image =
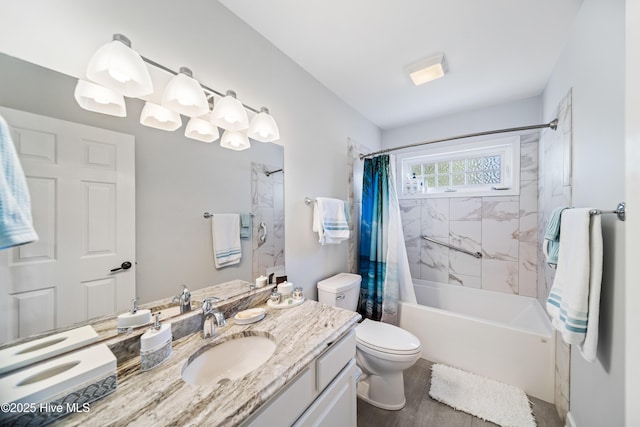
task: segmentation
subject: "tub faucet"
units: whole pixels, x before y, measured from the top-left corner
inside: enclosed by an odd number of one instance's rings
[[[173,298],[172,303],[179,303],[180,307],[180,314],[191,311],[191,292],[187,289],[186,285],[182,285],[183,287],[182,291],[178,295]]]
[[[223,313],[213,306],[213,302],[215,302],[219,299],[215,298],[207,298],[203,301],[202,308],[202,314],[203,318],[202,329],[202,336],[204,339],[215,336],[215,326],[221,327],[226,325],[226,321],[224,317]]]

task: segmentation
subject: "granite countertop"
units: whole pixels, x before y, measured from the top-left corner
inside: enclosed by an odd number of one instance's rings
[[[213,303],[214,307],[220,307],[231,306],[231,309],[244,309],[243,304],[251,305],[261,298],[266,301],[276,284],[272,284],[259,288],[251,287],[251,283],[237,279],[196,290],[192,292],[192,310],[196,310],[201,306],[204,299],[208,297],[215,297],[219,300]],[[57,333],[87,325],[91,325],[98,335],[100,341],[104,341],[111,347],[113,343],[119,340],[129,340],[131,336],[138,337],[147,330],[148,326],[134,328],[131,334],[117,334],[117,317],[118,313],[46,331],[0,344],[0,350]],[[173,296],[140,305],[139,309],[149,309],[153,312],[161,311],[161,320],[179,316],[189,316],[194,313],[181,314],[177,303],[173,301]]]
[[[216,337],[204,340],[198,332],[173,341],[173,352],[169,359],[150,371],[140,372],[140,356],[134,357],[118,365],[118,385],[115,392],[91,404],[88,413],[76,413],[62,419],[58,423],[67,426],[137,425],[141,426],[180,425],[235,426],[245,420],[300,372],[330,344],[343,335],[357,323],[361,316],[357,313],[307,300],[301,305],[285,309],[276,309],[263,305],[267,312],[266,318],[256,323],[247,325],[236,325],[233,319],[228,319],[225,327],[216,329]],[[275,352],[266,363],[243,377],[222,385],[196,386],[185,383],[181,377],[182,368],[189,357],[202,347],[212,345],[243,335],[261,335],[271,337],[276,343]]]

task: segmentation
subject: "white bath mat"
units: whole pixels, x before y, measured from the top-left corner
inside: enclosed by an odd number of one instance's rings
[[[432,398],[456,409],[505,427],[535,427],[536,423],[531,411],[529,400],[524,392],[519,388],[440,364],[433,364],[432,369],[431,387],[429,394]]]

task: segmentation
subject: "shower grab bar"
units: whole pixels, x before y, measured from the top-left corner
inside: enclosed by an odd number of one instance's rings
[[[259,225],[260,228],[263,232],[263,234],[259,236],[259,240],[261,243],[265,243],[267,239],[267,226],[265,222],[261,222]]]
[[[438,244],[457,251],[467,254],[479,259],[483,257],[481,252],[472,252],[462,248],[457,247],[429,237],[424,235],[421,237],[425,240]]]
[[[209,212],[204,212],[203,217],[206,219],[212,218],[216,215]],[[254,217],[254,215],[253,213],[249,213],[250,216],[253,217]]]

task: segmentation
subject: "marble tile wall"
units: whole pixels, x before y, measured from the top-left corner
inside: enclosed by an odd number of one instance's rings
[[[496,196],[461,198],[403,199],[400,203],[405,238],[412,277],[417,278],[533,297],[537,296],[537,203],[538,185],[537,181],[538,133],[521,136],[521,187],[519,196]],[[423,240],[422,234],[483,255],[481,259]]]
[[[558,106],[558,127],[556,131],[547,130],[542,132],[539,147],[539,160],[538,204],[540,214],[538,220],[538,240],[542,242],[551,213],[557,207],[572,205],[571,163],[572,137],[572,94],[570,90]],[[570,389],[570,347],[557,334],[556,339],[555,381],[555,406],[560,417],[564,422],[569,409]],[[544,308],[556,272],[545,263],[542,251],[538,251],[537,280],[537,296]]]
[[[252,263],[253,278],[263,275],[267,275],[267,270],[277,266],[284,266],[284,185],[283,172],[274,173],[267,176],[264,171],[274,171],[282,167],[257,163],[252,163],[252,211],[253,215],[252,228],[252,248],[253,252]],[[266,242],[260,242],[258,238],[261,233],[259,226],[261,222],[265,222],[268,232]]]

